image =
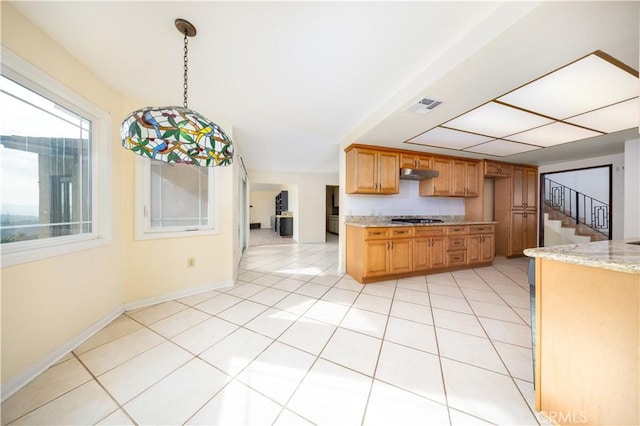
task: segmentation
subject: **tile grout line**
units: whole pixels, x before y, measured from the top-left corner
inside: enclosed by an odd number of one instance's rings
[[[511,372],[503,358],[500,354],[495,345],[494,340],[490,337],[485,328],[483,324],[478,320],[481,327],[487,336],[490,343],[496,354],[502,363],[504,367],[508,374],[508,376],[511,380],[517,391],[522,398],[525,405],[529,411],[533,416],[535,421],[540,424],[535,414],[532,410],[528,402],[522,393],[513,376]],[[489,285],[485,280],[481,277],[484,282]],[[456,282],[457,285],[457,279]]]
[[[77,355],[73,354],[77,360],[90,375],[93,381],[95,381],[98,386],[100,386],[113,402],[117,405],[117,409],[111,412],[100,420],[101,421],[105,419],[111,415],[119,409],[131,420],[134,425],[139,425],[128,412],[115,398],[104,386],[98,379],[94,374],[84,363]]]

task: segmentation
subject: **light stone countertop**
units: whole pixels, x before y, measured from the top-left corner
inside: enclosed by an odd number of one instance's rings
[[[524,252],[527,256],[554,260],[562,262],[622,272],[636,274],[640,274],[640,245],[628,244],[630,242],[639,241],[640,239],[635,239],[602,241],[589,243],[564,245],[526,249]]]
[[[389,222],[362,223],[354,222],[348,222],[344,225],[350,226],[366,228],[387,227],[424,227],[435,226],[468,225],[486,225],[495,224],[499,222],[475,221],[452,221],[450,222],[426,223]]]

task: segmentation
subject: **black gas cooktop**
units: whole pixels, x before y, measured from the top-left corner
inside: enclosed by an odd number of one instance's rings
[[[431,223],[441,223],[444,221],[440,219],[420,218],[394,218],[390,220],[393,222],[399,222],[417,224],[426,223],[424,224]]]

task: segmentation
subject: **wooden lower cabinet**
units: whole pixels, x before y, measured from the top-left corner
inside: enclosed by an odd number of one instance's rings
[[[447,240],[445,227],[425,227],[414,229],[414,241],[413,245],[414,271],[423,271],[435,268],[442,268],[446,266],[446,246]]]
[[[494,234],[488,234],[486,235],[476,235],[468,237],[467,260],[468,264],[484,263],[492,261],[494,256]]]
[[[467,261],[469,265],[489,262],[493,261],[495,254],[495,229],[494,225],[471,225],[469,228],[469,234],[467,241]]]
[[[347,273],[361,283],[365,283],[406,276],[417,275],[454,269],[458,269],[482,263],[491,263],[493,259],[493,225],[476,228],[467,225],[416,227],[363,227],[346,225],[346,259]],[[477,235],[467,235],[471,232],[483,232]]]

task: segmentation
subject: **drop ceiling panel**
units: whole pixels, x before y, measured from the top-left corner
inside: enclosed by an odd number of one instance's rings
[[[409,143],[453,149],[461,149],[480,144],[492,140],[493,138],[455,130],[441,127],[437,127],[408,140]]]
[[[601,135],[601,133],[596,132],[575,126],[558,122],[520,133],[509,137],[510,140],[546,147],[552,146],[569,142]]]
[[[466,149],[465,151],[501,157],[508,156],[537,149],[540,147],[503,140],[494,140],[489,142]]]
[[[551,123],[552,120],[493,102],[490,102],[475,109],[444,124],[447,127],[479,134],[500,138],[536,127]]]
[[[501,97],[498,100],[527,110],[559,119],[570,117],[629,99],[638,95],[638,78],[596,55],[592,54],[528,84]]]
[[[640,111],[638,97],[628,101],[613,105],[603,108],[565,120],[567,122],[587,127],[607,133],[638,127],[640,115]]]

